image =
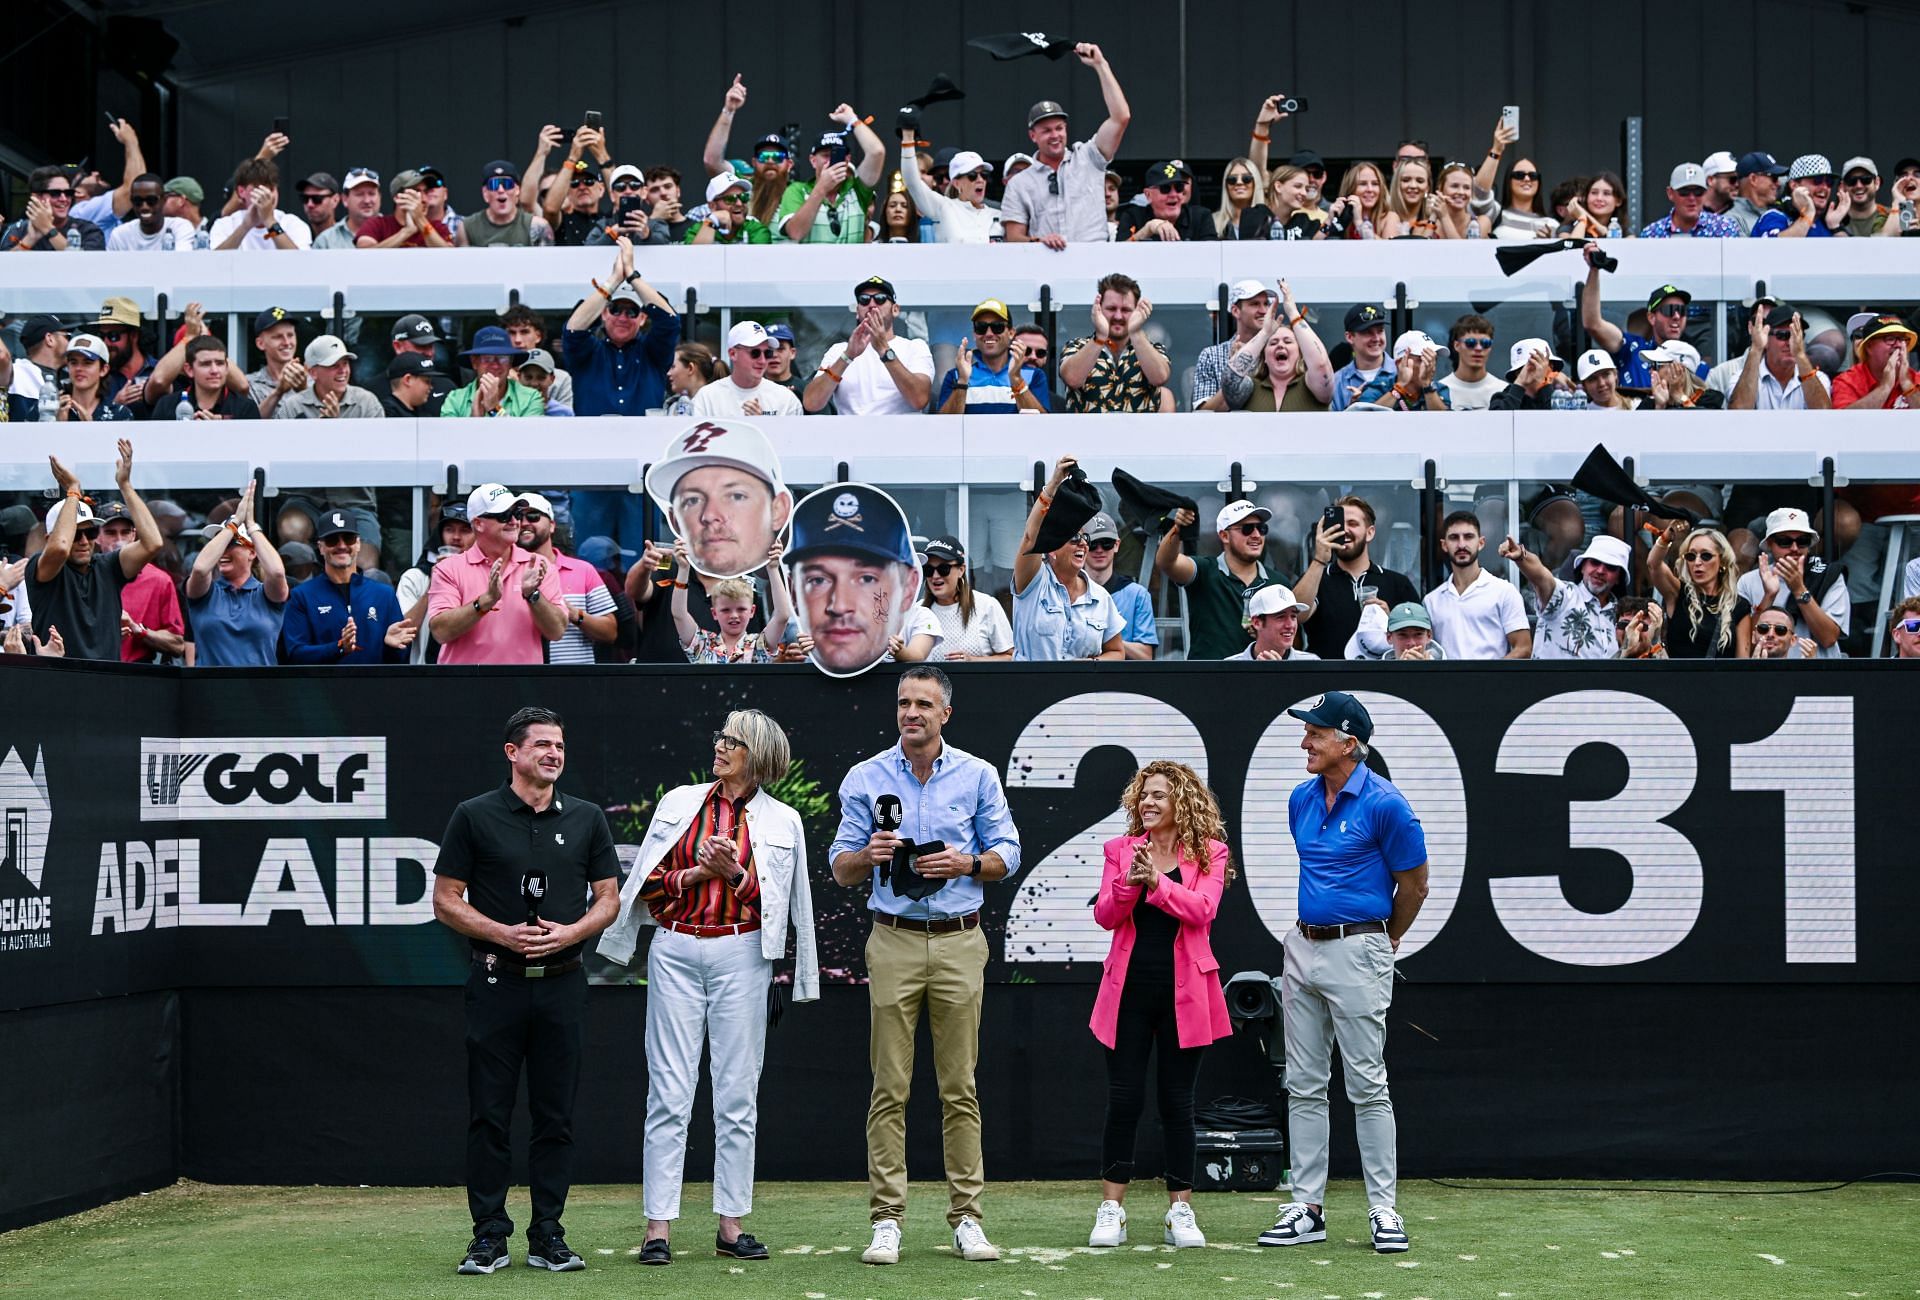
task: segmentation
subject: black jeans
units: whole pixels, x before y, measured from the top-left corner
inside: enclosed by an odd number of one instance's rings
[[[1156,1057],[1156,1081],[1165,1152],[1165,1183],[1170,1191],[1192,1190],[1195,1160],[1194,1088],[1205,1047],[1179,1047],[1171,975],[1147,988],[1130,981],[1125,988],[1117,1018],[1115,1046],[1105,1054],[1109,1091],[1102,1152],[1102,1179],[1123,1184],[1131,1182],[1136,1132],[1146,1099],[1146,1077],[1149,1052]]]
[[[527,1232],[530,1240],[559,1233],[571,1178],[573,1109],[580,1072],[587,985],[583,969],[555,978],[528,979],[500,972],[491,976],[477,960],[467,981],[465,1001],[470,1116],[466,1152],[466,1180],[475,1236],[511,1237],[514,1227],[506,1206],[511,1174],[510,1127],[522,1066],[526,1071],[531,1125],[528,1164],[532,1219]]]

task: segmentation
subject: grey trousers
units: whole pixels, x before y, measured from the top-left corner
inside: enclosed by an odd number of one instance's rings
[[[1282,988],[1293,1200],[1324,1206],[1330,1138],[1328,1091],[1335,1042],[1341,1053],[1347,1095],[1355,1111],[1357,1136],[1369,1206],[1395,1205],[1397,1170],[1396,1128],[1384,1059],[1386,1015],[1392,996],[1393,950],[1385,933],[1372,933],[1331,940],[1310,940],[1293,927],[1285,933]]]

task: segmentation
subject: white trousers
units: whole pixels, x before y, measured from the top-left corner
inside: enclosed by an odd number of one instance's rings
[[[762,955],[759,932],[701,939],[660,927],[649,948],[646,1043],[649,1083],[644,1156],[644,1204],[648,1219],[668,1221],[679,1218],[687,1133],[695,1095],[703,1044],[710,1044],[715,1146],[714,1213],[724,1217],[743,1217],[751,1212],[757,1121],[757,1090],[763,1063],[772,962]]]
[[[1391,1001],[1394,960],[1392,945],[1383,932],[1319,941],[1308,939],[1294,927],[1285,931],[1282,988],[1293,1200],[1324,1205],[1330,1142],[1328,1095],[1333,1050],[1337,1044],[1343,1061],[1346,1092],[1354,1111],[1363,1175],[1370,1206],[1394,1206],[1397,1187],[1397,1132],[1384,1059],[1387,1011]]]

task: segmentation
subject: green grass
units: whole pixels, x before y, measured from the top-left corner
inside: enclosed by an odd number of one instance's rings
[[[1737,1185],[1698,1184],[1700,1195],[1540,1190],[1523,1193],[1456,1190],[1416,1181],[1401,1188],[1413,1249],[1407,1256],[1375,1256],[1365,1244],[1364,1204],[1352,1183],[1331,1189],[1328,1243],[1277,1250],[1251,1246],[1279,1199],[1274,1195],[1204,1195],[1195,1202],[1210,1248],[1177,1252],[1160,1246],[1158,1190],[1145,1184],[1134,1192],[1131,1245],[1094,1255],[1084,1246],[1098,1192],[1091,1184],[993,1184],[986,1199],[989,1234],[1007,1256],[998,1264],[967,1264],[951,1256],[939,1188],[915,1187],[899,1266],[873,1269],[857,1260],[867,1241],[865,1185],[761,1183],[751,1227],[775,1252],[764,1264],[729,1264],[706,1249],[713,1221],[703,1213],[683,1219],[671,1269],[642,1269],[633,1259],[642,1235],[637,1187],[594,1186],[575,1189],[567,1218],[570,1242],[589,1260],[586,1272],[561,1277],[525,1269],[518,1239],[513,1266],[490,1277],[459,1277],[452,1272],[469,1234],[459,1189],[216,1187],[189,1183],[0,1237],[0,1294],[87,1298],[250,1297],[630,1296],[636,1294],[793,1300],[944,1297],[990,1300],[1259,1300],[1549,1297],[1698,1298],[1912,1296],[1920,1293],[1920,1265],[1909,1234],[1920,1219],[1920,1186],[1863,1185],[1811,1196],[1726,1195]],[[688,1185],[685,1205],[705,1206],[709,1189]],[[511,1204],[524,1215],[524,1191]]]

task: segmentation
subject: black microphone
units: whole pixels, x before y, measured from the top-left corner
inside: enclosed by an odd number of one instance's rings
[[[877,797],[874,802],[874,822],[876,830],[892,832],[898,830],[903,822],[903,808],[901,799],[896,794],[886,793]]]
[[[526,906],[526,924],[534,926],[540,925],[539,905],[547,890],[547,878],[544,872],[536,869],[528,872],[523,877],[521,890]]]

